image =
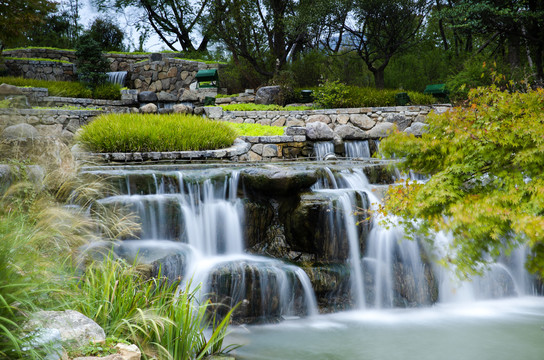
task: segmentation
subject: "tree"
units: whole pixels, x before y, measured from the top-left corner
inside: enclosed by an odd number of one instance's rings
[[[94,40],[99,44],[102,50],[107,51],[124,51],[123,39],[124,41],[124,32],[115,24],[109,19],[96,18],[92,24],[87,32],[91,37]]]
[[[109,11],[113,8],[119,11],[123,11],[127,8],[131,7],[135,10],[132,15],[138,17],[139,21],[146,22],[169,48],[174,51],[201,52],[207,51],[208,44],[210,40],[210,35],[206,28],[202,28],[203,18],[207,10],[211,0],[101,0],[93,0],[93,4],[102,12]],[[201,39],[198,45],[195,44],[195,38],[200,36],[201,34]]]
[[[106,72],[109,70],[109,62],[102,56],[102,52],[100,44],[94,40],[90,34],[84,34],[79,39],[76,49],[76,56],[77,58],[76,63],[78,76],[80,80],[88,84],[92,88],[104,83],[107,78]]]
[[[224,43],[233,56],[235,61],[241,57],[245,59],[262,75],[270,77],[277,73],[287,62],[291,54],[301,52],[308,41],[312,37],[310,33],[312,25],[320,18],[315,14],[323,14],[323,0],[313,1],[304,0],[298,1],[288,0],[214,0],[211,10],[211,28],[216,37]]]
[[[392,57],[407,50],[417,42],[417,34],[423,23],[429,8],[429,0],[358,0],[353,3],[352,12],[353,20],[345,22],[344,27],[350,36],[344,37],[346,46],[361,57],[374,77],[376,88],[385,88],[384,71]]]
[[[501,90],[494,86],[474,89],[469,92],[469,106],[465,108],[458,107],[444,113],[429,115],[427,131],[421,137],[395,132],[380,143],[380,151],[387,157],[395,155],[403,159],[398,165],[405,170],[409,169],[432,176],[425,184],[410,182],[405,186],[390,187],[384,210],[401,216],[410,228],[432,240],[431,234],[438,231],[446,231],[453,235],[454,241],[447,261],[455,264],[460,272],[466,275],[478,273],[480,266],[521,244],[527,244],[532,251],[529,263],[530,270],[544,276],[544,160],[544,89],[530,90],[525,93]],[[411,219],[418,219],[417,229]]]
[[[56,10],[56,4],[48,0],[0,0],[0,53],[5,47],[14,45],[24,37],[25,32],[38,24],[43,23],[46,16]]]

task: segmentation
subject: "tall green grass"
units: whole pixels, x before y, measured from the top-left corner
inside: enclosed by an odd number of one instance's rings
[[[178,290],[179,282],[170,282],[160,276],[156,278],[148,278],[135,266],[131,266],[121,260],[115,260],[110,254],[101,262],[94,263],[87,267],[84,274],[75,286],[80,295],[75,309],[94,320],[103,327],[108,335],[126,339],[136,344],[145,351],[146,356],[164,359],[187,360],[200,359],[208,355],[227,352],[230,348],[223,346],[223,342],[233,309],[220,321],[214,317],[209,301],[199,304],[196,297],[197,289],[190,289],[190,285]],[[211,328],[211,334],[206,334]]]
[[[202,117],[182,114],[158,115],[136,114],[108,114],[100,116],[90,123],[82,128],[81,133],[77,136],[78,141],[92,151],[99,152],[152,152],[198,150],[218,149],[231,146],[237,136],[236,131],[225,123],[213,121]]]
[[[40,80],[36,79],[28,79],[20,77],[13,77],[0,77],[0,83],[4,83],[22,87],[32,87],[47,88],[50,96],[81,98],[93,98],[113,100],[118,100],[121,96],[120,91],[121,87],[119,85],[107,83],[96,88],[94,92],[83,84],[79,82],[63,81]]]

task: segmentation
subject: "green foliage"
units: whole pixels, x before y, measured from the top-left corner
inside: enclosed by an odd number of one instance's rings
[[[93,89],[93,93],[92,97],[96,99],[119,100],[121,99],[121,86],[118,84],[114,84],[107,82],[97,86]]]
[[[150,355],[159,353],[159,358],[184,359],[199,359],[208,354],[225,352],[222,343],[232,311],[220,322],[215,322],[215,316],[210,317],[211,303],[198,304],[196,297],[199,288],[191,290],[189,285],[183,290],[179,290],[179,282],[170,282],[158,275],[158,278],[147,278],[141,271],[143,267],[131,266],[120,260],[115,260],[111,254],[105,256],[103,261],[89,265],[74,290],[78,292],[76,309],[94,320],[105,329],[107,334],[126,339],[136,344]],[[207,337],[207,330],[212,327],[211,334]]]
[[[76,61],[78,77],[82,82],[87,83],[89,87],[94,88],[101,84],[105,83],[107,77],[106,73],[109,69],[109,65],[106,59],[102,55],[101,45],[92,38],[90,34],[86,34],[81,36],[76,46],[76,55],[77,59]]]
[[[268,136],[283,135],[284,133],[285,127],[271,126],[258,124],[236,123],[229,123],[230,126],[236,129],[238,136]]]
[[[237,93],[235,94],[218,94],[217,93],[216,98],[229,98],[236,97],[240,94]]]
[[[340,108],[347,107],[347,100],[349,92],[349,88],[344,84],[337,81],[330,81],[328,80],[321,84],[320,83],[318,90],[314,94],[314,100],[318,106],[325,108]]]
[[[91,90],[83,84],[79,82],[56,81],[32,79],[27,79],[20,77],[0,77],[0,83],[5,83],[21,87],[30,87],[47,88],[50,96],[70,97],[79,98],[90,98],[116,100],[120,99],[120,86],[115,84],[107,83],[102,84]]]
[[[311,110],[313,107],[303,106],[285,106],[287,107],[276,105],[268,105],[249,103],[241,103],[239,104],[231,104],[221,105],[224,111],[294,111]]]
[[[108,114],[100,116],[84,127],[78,137],[78,141],[93,151],[100,152],[132,152],[165,151],[204,150],[223,148],[231,145],[236,137],[236,132],[225,123],[213,121],[197,116],[179,114],[163,115],[128,114]]]
[[[101,357],[109,355],[118,353],[118,350],[114,346],[118,344],[120,341],[119,339],[112,337],[107,337],[104,343],[100,343],[90,342],[87,345],[73,349],[67,351],[69,358],[84,357],[88,357],[92,356],[97,357]]]
[[[427,118],[428,132],[419,137],[398,132],[383,140],[380,145],[383,155],[404,158],[399,167],[433,176],[426,184],[409,183],[407,187],[394,187],[390,189],[385,210],[404,217],[408,225],[412,223],[411,219],[418,219],[418,231],[428,235],[430,231],[444,230],[451,233],[455,238],[448,261],[455,264],[460,273],[468,275],[478,272],[490,256],[494,258],[520,244],[527,244],[533,251],[530,269],[544,276],[544,260],[542,252],[544,221],[544,179],[542,171],[544,164],[544,129],[541,124],[544,113],[544,90],[540,88],[526,93],[503,91],[494,86],[470,90],[468,97],[468,106],[464,108],[458,107],[442,114],[433,114]]]
[[[113,23],[111,19],[97,17],[93,22],[90,27],[86,32],[94,41],[98,43],[101,49],[105,51],[123,51],[124,47],[123,42],[125,34],[117,25]]]
[[[49,59],[43,58],[20,58],[8,57],[3,58],[6,60],[16,60],[35,61],[53,62],[56,63],[65,63],[69,64],[70,62],[62,60]]]
[[[75,50],[73,49],[63,48],[47,46],[26,46],[24,47],[17,47],[6,49],[4,50],[7,51],[19,50],[34,49],[55,50],[57,50],[75,52]]]
[[[399,90],[387,89],[379,89],[368,87],[363,87],[347,86],[342,84],[337,81],[327,81],[314,91],[314,98],[316,103],[320,106],[326,108],[342,108],[371,107],[396,106],[395,95],[399,93]],[[411,100],[411,105],[428,105],[437,102],[431,95],[426,95],[420,92],[406,91]]]

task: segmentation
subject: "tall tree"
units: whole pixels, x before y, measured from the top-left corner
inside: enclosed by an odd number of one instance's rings
[[[100,45],[102,51],[123,51],[124,49],[123,41],[125,35],[121,28],[112,22],[112,20],[105,18],[99,18],[101,17],[95,19],[90,27],[86,32]]]
[[[0,52],[7,46],[12,46],[18,43],[24,35],[27,30],[38,24],[43,23],[48,14],[53,13],[56,9],[56,4],[48,0],[0,0]]]
[[[214,32],[232,53],[235,60],[241,57],[247,60],[260,74],[270,77],[287,62],[291,54],[302,49],[311,37],[309,33],[310,24],[316,19],[316,15],[311,15],[312,10],[316,10],[322,0],[313,2],[306,0],[297,1],[291,0],[214,0],[212,10],[212,21]]]
[[[104,12],[109,11],[113,8],[119,11],[123,11],[127,8],[131,8],[135,11],[130,15],[138,17],[140,21],[146,22],[169,48],[174,51],[178,51],[182,50],[187,52],[206,51],[210,40],[210,32],[202,25],[205,24],[204,17],[207,12],[211,0],[91,0],[98,10]],[[200,41],[196,41],[195,38],[200,38]]]
[[[407,50],[417,42],[417,35],[429,10],[429,0],[358,0],[353,2],[353,6],[351,11],[352,19],[347,21],[344,25],[345,30],[350,34],[344,38],[344,44],[361,57],[374,77],[376,88],[385,88],[384,71],[392,57]]]

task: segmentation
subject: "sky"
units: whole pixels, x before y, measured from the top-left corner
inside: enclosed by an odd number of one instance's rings
[[[123,14],[116,14],[112,12],[113,18],[114,22],[116,22],[119,27],[125,31],[125,44],[130,44],[130,51],[136,51],[138,44],[138,39],[139,35],[135,28],[128,23],[127,20]],[[90,0],[80,0],[80,11],[81,23],[85,29],[89,27],[96,17],[100,16],[96,9],[91,5]],[[151,52],[164,50],[165,46],[154,32],[144,44],[144,49]],[[65,2],[68,3],[68,0],[60,0],[61,3]]]

